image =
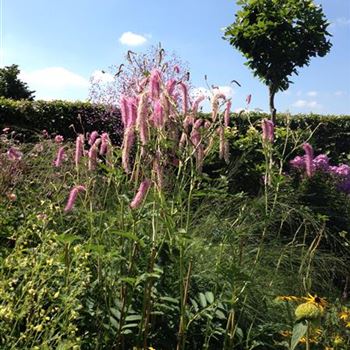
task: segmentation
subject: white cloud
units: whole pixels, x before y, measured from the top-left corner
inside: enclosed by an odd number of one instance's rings
[[[88,92],[89,83],[88,79],[62,67],[48,67],[42,69],[31,71],[22,71],[19,76],[23,81],[27,82],[30,89],[35,91],[35,95],[37,99],[44,99],[48,100],[55,99],[64,99],[69,100],[82,99],[86,99]]]
[[[341,18],[337,18],[333,24],[340,26],[349,26],[350,24],[350,18],[340,17]]]
[[[294,107],[301,108],[310,108],[319,109],[323,107],[316,101],[315,101],[297,100],[293,105]]]
[[[110,83],[114,81],[114,78],[112,74],[99,70],[95,70],[92,74],[91,77],[93,82],[98,83],[107,84],[105,83]]]
[[[307,91],[307,96],[314,97],[318,95],[318,92],[316,91],[309,91],[308,93]]]
[[[218,86],[211,90],[210,90],[204,87],[202,87],[194,88],[192,91],[192,95],[194,96],[203,95],[207,97],[211,97],[215,94],[219,93],[223,93],[226,97],[227,98],[231,98],[233,97],[235,93],[234,89],[230,86]]]
[[[20,72],[20,78],[27,82],[30,87],[36,88],[40,87],[41,88],[56,88],[61,89],[69,87],[77,87],[84,88],[90,85],[87,79],[81,76],[62,67],[49,67],[29,72]]]
[[[138,46],[143,44],[146,43],[147,39],[145,36],[128,31],[129,32],[124,32],[119,39],[120,43],[124,45],[131,46]],[[148,37],[150,36],[149,34]]]
[[[334,94],[335,96],[340,97],[344,96],[348,93],[346,91],[338,90],[339,91],[335,91]]]

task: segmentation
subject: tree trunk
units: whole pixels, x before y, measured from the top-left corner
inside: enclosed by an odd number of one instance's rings
[[[276,110],[274,104],[275,90],[271,84],[269,87],[269,104],[271,116],[271,118],[274,124],[276,123]]]

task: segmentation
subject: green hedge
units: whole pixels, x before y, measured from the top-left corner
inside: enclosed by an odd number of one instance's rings
[[[29,101],[25,100],[17,101],[9,99],[0,98],[0,126],[5,127],[14,127],[18,129],[29,138],[33,135],[41,133],[45,129],[51,134],[62,134],[66,139],[75,138],[77,132],[78,133],[96,130],[109,132],[112,136],[115,143],[120,142],[122,127],[120,113],[118,109],[114,109],[101,105],[92,104],[88,102],[71,102],[59,100],[51,101]]]

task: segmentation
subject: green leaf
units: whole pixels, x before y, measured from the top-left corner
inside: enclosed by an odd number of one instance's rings
[[[203,308],[205,308],[207,305],[207,301],[205,295],[203,293],[199,293],[199,300],[202,307]]]
[[[294,350],[298,344],[300,340],[306,333],[308,326],[306,322],[300,322],[296,323],[293,329],[293,332],[292,337],[290,350]]]
[[[127,322],[136,321],[140,321],[142,317],[140,316],[142,315],[130,315],[126,317],[125,320]]]
[[[208,291],[204,293],[206,294],[205,295],[207,300],[209,304],[212,304],[214,301],[214,294],[212,292]]]
[[[77,240],[81,240],[81,237],[76,235],[70,234],[64,234],[64,233],[62,234],[57,236],[56,239],[60,242],[65,244],[69,244]]]

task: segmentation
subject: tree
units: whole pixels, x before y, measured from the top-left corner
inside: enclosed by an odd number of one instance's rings
[[[18,65],[14,64],[10,66],[6,66],[0,69],[0,96],[11,99],[18,100],[22,99],[33,100],[35,96],[32,94],[36,91],[30,91],[26,83],[20,80],[18,76],[20,72]]]
[[[297,68],[305,65],[309,65],[311,57],[319,56],[323,57],[328,53],[332,45],[326,36],[331,36],[327,30],[329,24],[325,18],[321,6],[314,4],[313,0],[238,0],[237,4],[243,7],[237,12],[235,22],[225,29],[224,38],[229,41],[231,45],[240,50],[247,59],[246,65],[253,70],[254,76],[258,76],[269,88],[269,104],[273,121],[275,121],[276,110],[274,104],[274,97],[277,92],[287,90],[291,82],[289,78],[293,73],[298,75]]]
[[[138,93],[138,84],[148,77],[153,68],[157,68],[161,70],[165,80],[174,79],[179,81],[184,79],[188,81],[189,77],[187,64],[182,61],[175,53],[168,54],[160,45],[150,47],[149,51],[145,53],[140,52],[136,53],[129,50],[125,56],[125,61],[119,65],[113,65],[106,71],[101,71],[91,77],[90,82],[91,84],[89,94],[90,101],[109,105],[114,105],[118,103],[122,95],[131,96],[136,96]]]

